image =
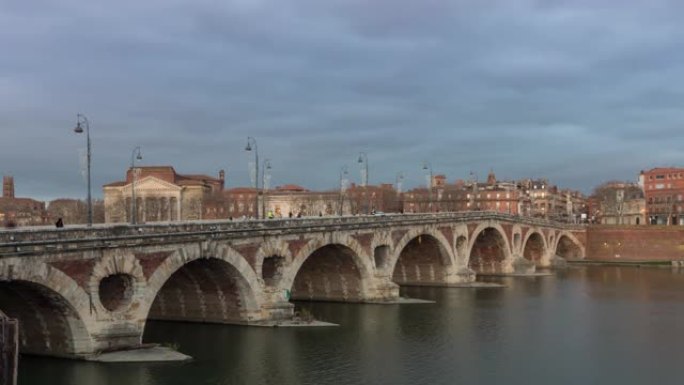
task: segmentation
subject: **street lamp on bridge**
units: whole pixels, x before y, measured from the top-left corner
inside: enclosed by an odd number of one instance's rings
[[[135,225],[137,221],[137,209],[136,194],[135,196],[136,191],[136,187],[137,173],[135,167],[135,160],[142,160],[141,147],[137,146],[132,152],[131,161],[132,183],[132,189],[131,212],[131,224]]]
[[[434,181],[433,173],[433,169],[431,163],[427,161],[423,161],[423,170],[425,171],[429,171],[429,175],[425,175],[428,177],[427,185],[428,193],[428,199],[429,199],[428,203],[430,210],[430,211],[434,211],[433,208],[432,197],[433,179]]]
[[[403,213],[404,209],[403,205],[402,192],[403,182],[405,177],[404,172],[398,172],[396,176],[396,205],[395,210],[396,208],[399,212]]]
[[[344,193],[346,189],[347,178],[348,174],[348,169],[345,164],[340,170],[339,179],[339,215],[342,216],[344,211],[343,207],[344,203]]]
[[[267,181],[270,176],[269,170],[273,169],[272,168],[270,159],[264,159],[262,167],[262,216],[265,217],[266,213],[265,207],[266,208],[265,202],[267,187]]]
[[[258,183],[259,179],[259,166],[258,149],[256,140],[252,137],[248,136],[247,140],[247,144],[245,150],[249,152],[254,150],[255,159],[254,168],[255,204],[254,208],[255,212],[255,218],[259,219],[259,187]]]
[[[74,127],[74,132],[79,134],[84,132],[84,125],[85,127],[86,138],[87,144],[87,206],[88,210],[87,217],[89,227],[92,226],[93,220],[92,202],[91,185],[91,142],[89,132],[89,122],[87,118],[83,115],[79,113],[77,116],[77,124],[75,128]]]
[[[366,152],[359,152],[358,162],[361,167],[361,183],[364,188],[365,193],[368,195],[368,204],[366,210],[366,214],[370,213],[371,199],[370,195],[368,191],[369,169],[368,158]]]
[[[396,192],[399,194],[403,193],[402,192],[403,182],[405,177],[404,172],[398,172],[396,176]]]

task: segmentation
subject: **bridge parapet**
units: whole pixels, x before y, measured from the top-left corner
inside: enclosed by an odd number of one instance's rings
[[[252,220],[171,222],[136,225],[124,224],[113,224],[97,225],[92,227],[78,226],[64,228],[40,227],[0,230],[0,256],[12,256],[67,251],[107,248],[145,244],[184,242],[216,238],[223,239],[237,239],[264,235],[282,235],[337,231],[381,229],[396,226],[453,224],[457,223],[481,221],[499,221],[565,230],[583,230],[585,226],[535,218],[488,212],[455,212],[449,213],[415,214],[394,214],[355,216]]]

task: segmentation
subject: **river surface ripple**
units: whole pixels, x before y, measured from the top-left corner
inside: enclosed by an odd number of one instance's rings
[[[149,322],[144,341],[171,343],[196,360],[181,364],[102,364],[23,356],[20,366],[20,384],[82,385],[269,384],[279,385],[320,384],[624,384],[684,384],[684,271],[659,268],[596,267],[574,267],[547,277],[496,279],[508,286],[500,289],[403,288],[402,295],[433,300],[436,304],[402,305],[374,305],[315,303],[299,303],[319,319],[341,324],[333,328],[267,328],[163,322]]]

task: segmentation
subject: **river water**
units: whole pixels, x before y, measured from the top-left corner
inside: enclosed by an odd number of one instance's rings
[[[330,328],[266,328],[157,322],[148,324],[144,341],[172,343],[196,360],[181,364],[104,364],[32,357],[22,357],[19,384],[84,385],[102,384],[123,385],[222,384],[534,384],[684,384],[684,272],[661,268],[605,267],[571,267],[548,277],[494,279],[508,286],[500,289],[402,288],[403,295],[433,300],[435,304],[395,305],[372,305],[317,303],[298,304],[309,309],[319,319],[341,324]]]

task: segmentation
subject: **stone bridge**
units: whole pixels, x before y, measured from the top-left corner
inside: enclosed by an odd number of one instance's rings
[[[561,258],[584,259],[586,235],[583,227],[508,215],[469,212],[463,213],[423,214],[251,221],[193,222],[142,225],[138,226],[120,225],[54,229],[0,230],[0,309],[21,322],[21,349],[26,353],[68,357],[87,358],[100,352],[140,347],[147,319],[258,325],[270,325],[293,318],[294,305],[289,300],[390,303],[399,299],[399,285],[452,286],[474,281],[476,274],[529,273],[537,267],[548,267]]]

